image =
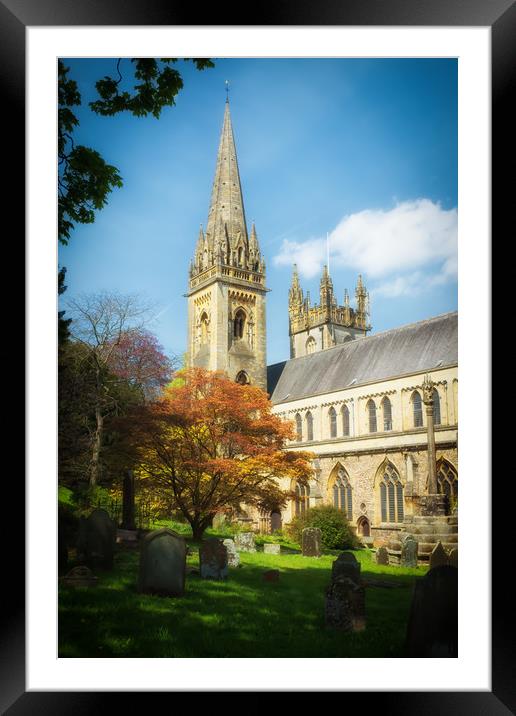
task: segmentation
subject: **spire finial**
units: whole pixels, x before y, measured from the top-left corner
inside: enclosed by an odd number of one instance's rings
[[[229,103],[229,80],[225,80],[226,94],[226,103]]]

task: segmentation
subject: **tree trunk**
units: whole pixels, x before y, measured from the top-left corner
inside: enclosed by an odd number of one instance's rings
[[[193,524],[192,525],[193,539],[197,541],[201,541],[203,537],[206,528],[204,525],[197,523]]]
[[[98,481],[100,465],[100,454],[102,442],[103,428],[103,416],[99,405],[96,406],[96,428],[94,438],[92,459],[90,471],[90,486],[95,486]]]

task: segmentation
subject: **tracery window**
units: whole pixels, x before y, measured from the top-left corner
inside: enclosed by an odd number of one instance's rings
[[[233,324],[233,334],[235,338],[243,338],[244,334],[244,330],[246,317],[245,313],[241,308],[236,312]]]
[[[302,441],[302,419],[300,414],[299,413],[295,415],[296,431],[296,439],[298,442]]]
[[[387,397],[385,397],[382,402],[383,412],[383,426],[384,431],[392,431],[392,407],[390,399]]]
[[[237,383],[242,384],[240,385],[245,385],[250,383],[249,378],[246,372],[244,371],[240,371],[237,375],[235,381]]]
[[[440,425],[441,423],[440,397],[438,391],[434,387],[433,394],[433,415],[434,425]]]
[[[404,489],[397,472],[391,464],[387,463],[385,467],[382,479],[380,483],[380,496],[381,518],[381,522],[402,522],[404,518]]]
[[[342,467],[338,472],[333,488],[333,504],[335,508],[343,511],[350,521],[352,518],[352,489],[347,474]]]
[[[309,354],[314,353],[316,349],[316,342],[312,335],[306,342],[306,353]]]
[[[373,433],[377,432],[377,418],[376,405],[374,401],[370,399],[367,404],[368,417],[369,425],[369,433]]]
[[[337,415],[335,409],[331,406],[328,412],[330,431],[330,437],[333,438],[337,437]]]
[[[348,407],[345,405],[343,405],[341,411],[342,416],[342,420],[343,436],[350,436],[350,416]]]
[[[295,489],[295,497],[294,501],[295,507],[295,515],[304,514],[309,508],[309,499],[310,489],[308,485],[297,482]]]
[[[312,412],[307,412],[305,417],[306,421],[307,435],[307,441],[313,441],[313,417],[311,413]]]
[[[447,507],[449,512],[452,512],[458,501],[458,476],[456,471],[450,463],[443,459],[438,462],[437,467],[437,476],[438,490],[441,494],[445,494],[448,499],[448,503]]]
[[[414,427],[423,427],[423,419],[422,400],[420,395],[418,391],[415,391],[412,396],[413,413],[413,417]]]

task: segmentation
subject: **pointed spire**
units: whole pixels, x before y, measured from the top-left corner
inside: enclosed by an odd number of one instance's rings
[[[302,288],[301,288],[296,264],[293,264],[293,269],[291,286],[289,292],[289,308],[298,310],[302,305],[304,300]]]
[[[333,284],[331,279],[329,275],[327,265],[324,265],[322,274],[320,282],[320,305],[329,307],[333,302]]]
[[[229,102],[227,96],[225,107],[224,118],[218,152],[206,233],[211,247],[220,242],[219,234],[222,230],[227,231],[231,245],[235,242],[239,233],[243,237],[245,245],[248,246],[248,239],[242,193],[230,113]]]

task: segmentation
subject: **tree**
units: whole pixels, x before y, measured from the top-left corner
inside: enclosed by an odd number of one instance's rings
[[[115,293],[103,293],[84,296],[69,302],[73,319],[70,329],[72,339],[81,346],[85,356],[85,367],[90,378],[90,399],[94,409],[94,427],[92,431],[89,471],[89,482],[91,486],[97,484],[101,471],[101,454],[105,432],[105,420],[107,416],[117,415],[157,394],[160,388],[168,383],[171,378],[173,363],[164,353],[156,338],[143,328],[149,319],[150,308],[134,295],[122,295]]]
[[[82,99],[76,81],[68,77],[70,69],[59,59],[58,64],[58,158],[59,162],[58,185],[58,236],[61,243],[67,245],[76,223],[94,223],[95,212],[103,208],[111,191],[117,187],[122,187],[123,181],[116,167],[107,163],[95,149],[74,143],[73,132],[80,123],[72,108],[81,105]],[[128,112],[138,117],[144,117],[150,114],[159,119],[163,107],[174,105],[176,96],[183,86],[182,78],[178,70],[170,66],[178,61],[173,58],[133,58],[127,61],[119,58],[116,63],[116,77],[106,76],[95,83],[99,98],[89,104],[92,111],[103,116],[112,116],[121,112]],[[137,83],[130,89],[121,73],[122,62],[131,64],[131,76]],[[192,59],[198,71],[214,66],[210,59]]]
[[[277,478],[285,477],[306,480],[312,472],[310,461],[313,456],[306,452],[284,451],[286,440],[293,438],[293,426],[273,414],[268,396],[261,388],[234,383],[223,373],[194,368],[180,371],[181,385],[167,387],[160,399],[144,406],[124,424],[129,446],[135,448],[141,479],[150,481],[154,489],[170,496],[177,508],[191,525],[194,538],[199,540],[216,513],[222,509],[237,508],[243,503],[260,507],[283,504],[290,494],[279,487]]]

